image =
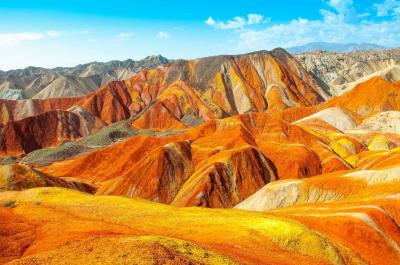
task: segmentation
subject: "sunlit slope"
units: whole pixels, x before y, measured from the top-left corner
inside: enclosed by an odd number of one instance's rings
[[[1,215],[25,228],[24,233],[9,226],[2,223],[1,229],[6,236],[2,242],[3,258],[15,258],[21,255],[25,257],[36,255],[56,258],[53,253],[43,254],[44,252],[56,250],[61,247],[61,257],[73,251],[90,258],[89,249],[83,244],[69,242],[97,237],[113,238],[123,236],[165,236],[189,241],[238,262],[246,264],[261,264],[266,262],[270,264],[362,264],[368,261],[337,240],[330,239],[322,233],[316,232],[300,222],[258,213],[233,210],[219,210],[192,208],[183,209],[119,197],[107,197],[87,195],[75,191],[57,188],[37,188],[19,192],[8,192],[0,194],[0,200],[3,205],[12,201],[14,205],[8,209],[2,208]],[[111,255],[115,262],[119,262],[121,258]],[[19,250],[26,247],[25,251]],[[117,245],[119,239],[115,239]]]

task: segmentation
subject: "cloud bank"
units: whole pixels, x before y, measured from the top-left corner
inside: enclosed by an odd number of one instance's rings
[[[398,46],[400,42],[400,6],[400,0],[386,0],[375,3],[368,9],[374,11],[374,15],[366,11],[358,12],[355,8],[353,0],[323,0],[324,8],[320,9],[321,18],[312,20],[305,18],[296,18],[286,23],[275,24],[272,19],[270,23],[260,23],[265,20],[263,15],[248,14],[247,19],[240,17],[236,17],[227,21],[217,21],[210,16],[205,22],[206,24],[213,27],[218,30],[231,30],[236,39],[237,49],[269,49],[277,47],[291,47],[319,41],[345,43],[374,43],[388,47]]]

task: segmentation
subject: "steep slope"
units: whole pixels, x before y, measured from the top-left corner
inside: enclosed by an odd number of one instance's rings
[[[132,197],[137,197],[158,202],[167,203],[171,203],[182,186],[192,173],[193,169],[190,146],[188,142],[173,142],[156,149],[138,161],[129,169],[125,170],[122,176],[103,182],[98,189],[97,194],[104,195],[120,195]]]
[[[260,111],[268,109],[268,104],[274,104],[274,102],[268,102],[265,97],[271,87],[275,87],[279,88],[281,98],[286,104],[286,106],[307,106],[316,104],[322,101],[326,96],[323,90],[318,87],[315,81],[301,66],[292,56],[282,49],[277,49],[270,52],[263,51],[237,56],[221,56],[204,58],[194,61],[180,61],[172,64],[168,69],[166,76],[166,81],[170,83],[178,79],[182,80],[195,89],[202,91],[207,102],[211,101],[221,108],[224,113],[231,114],[243,113],[250,111]]]
[[[259,145],[260,151],[269,159],[270,159],[277,169],[277,173],[280,179],[292,179],[305,178],[313,176],[318,175],[322,172],[322,167],[320,159],[316,153],[310,148],[305,145],[301,144],[284,144],[276,142],[266,142]]]
[[[37,115],[46,112],[54,110],[66,110],[70,108],[79,102],[82,98],[58,98],[60,99],[55,99],[37,100],[33,99],[27,100],[0,100],[0,106],[1,118],[0,123],[4,123],[21,120],[28,117]]]
[[[272,163],[257,150],[250,147],[246,147],[241,149],[233,149],[221,152],[207,159],[197,166],[196,170],[190,178],[185,183],[182,188],[176,196],[172,204],[178,206],[202,206],[216,208],[229,208],[235,205],[255,192],[267,183],[276,180],[276,176],[275,169]]]
[[[129,118],[130,116],[129,106],[131,102],[131,98],[126,88],[122,82],[115,81],[108,84],[102,88],[95,92],[82,99],[78,104],[79,105],[94,115],[98,117],[103,121],[107,123],[111,123],[123,120]]]
[[[66,140],[73,140],[94,132],[100,128],[97,126],[102,126],[103,123],[99,121],[97,122],[95,118],[88,119],[72,112],[56,110],[43,113],[36,116],[30,117],[14,122],[9,122],[4,124],[0,124],[0,153],[3,155],[18,155],[36,150],[42,148],[56,145]],[[90,123],[94,121],[91,125]]]
[[[90,78],[78,78],[71,76],[60,76],[45,87],[38,93],[31,98],[38,99],[56,98],[73,97],[77,97],[85,95],[95,90],[96,90],[100,85]]]
[[[11,190],[23,190],[38,187],[60,187],[72,189],[81,191],[89,193],[94,193],[94,189],[90,186],[86,184],[80,182],[72,181],[66,181],[60,178],[51,177],[41,173],[28,166],[16,164],[0,166],[0,192]]]

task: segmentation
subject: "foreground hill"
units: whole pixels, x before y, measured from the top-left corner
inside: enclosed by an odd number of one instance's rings
[[[109,197],[86,195],[75,191],[56,188],[39,188],[18,192],[7,192],[0,194],[0,203],[14,206],[0,209],[0,216],[8,223],[0,223],[0,231],[7,237],[0,241],[2,261],[14,260],[9,264],[63,264],[67,261],[71,264],[96,264],[100,259],[103,264],[121,264],[134,258],[133,253],[140,253],[140,264],[189,264],[190,260],[206,264],[262,264],[266,262],[271,264],[394,264],[400,257],[398,248],[400,231],[396,225],[399,221],[399,205],[398,196],[393,195],[392,191],[377,197],[373,196],[350,200],[321,204],[309,204],[304,207],[289,207],[267,213],[261,213],[233,210],[223,210],[188,208],[184,209],[120,197]],[[110,245],[122,247],[110,249]]]

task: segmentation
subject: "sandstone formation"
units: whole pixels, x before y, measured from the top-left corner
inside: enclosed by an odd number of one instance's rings
[[[40,114],[40,115],[30,117],[17,121],[0,124],[0,154],[5,155],[18,155],[22,153],[28,153],[35,150],[59,144],[66,140],[74,140],[94,132],[103,124],[101,121],[97,121],[96,119],[78,115],[73,112],[55,110]]]
[[[318,77],[310,75],[296,59],[281,49],[234,56],[217,56],[193,60],[178,60],[164,66],[143,70],[123,80],[109,82],[89,93],[75,98],[12,100],[0,100],[1,121],[0,129],[0,264],[215,264],[282,264],[395,265],[400,258],[400,136],[399,132],[400,84],[377,76],[359,83],[338,96],[331,97],[318,84]],[[93,65],[78,71],[81,79],[104,70],[102,65]],[[364,72],[346,72],[344,64],[340,74],[348,81],[364,79]],[[35,95],[51,96],[58,91],[52,88],[42,90]],[[371,60],[381,53],[370,53]],[[342,62],[351,64],[350,58]]]
[[[17,232],[4,225],[0,228],[10,237],[3,244],[14,241],[14,246],[26,247],[22,254],[17,247],[8,250],[8,258],[21,256],[26,257],[20,261],[16,259],[15,264],[25,264],[36,257],[44,261],[56,260],[57,252],[67,258],[71,250],[79,256],[89,257],[87,262],[94,262],[96,256],[90,257],[90,252],[107,251],[105,245],[89,239],[95,237],[106,237],[118,246],[118,240],[125,240],[120,236],[135,237],[145,235],[175,238],[175,249],[180,249],[179,240],[191,241],[186,246],[193,249],[192,244],[206,248],[237,262],[247,264],[259,264],[267,261],[273,264],[380,264],[398,260],[399,256],[397,246],[399,229],[394,223],[398,218],[398,199],[372,199],[366,203],[354,201],[348,209],[344,205],[333,207],[326,205],[327,209],[309,208],[287,208],[267,214],[243,211],[188,208],[183,209],[120,197],[107,197],[88,195],[69,190],[53,188],[43,188],[17,192],[0,194],[0,203],[14,202],[15,208],[1,210],[1,214],[15,223],[19,222],[26,232],[19,240],[14,236]],[[132,246],[132,252],[143,250],[147,244],[134,245],[127,240],[125,246]],[[358,231],[371,240],[368,244],[358,242],[355,238],[362,236]],[[379,255],[371,253],[373,246],[379,246]],[[160,253],[161,260],[166,257]],[[383,213],[378,207],[384,207]],[[34,205],[38,200],[41,205]],[[73,221],[73,226],[67,225]],[[352,234],[351,229],[357,229]]]
[[[98,264],[99,259],[104,264],[114,265],[117,264],[144,264],[148,265],[155,264],[162,264],[171,265],[180,264],[184,265],[197,264],[206,264],[215,265],[219,264],[230,265],[240,264],[228,258],[206,249],[198,246],[188,241],[165,237],[139,236],[130,236],[132,237],[93,238],[72,243],[58,249],[41,254],[31,256],[9,263],[10,264],[63,264],[67,259],[69,264],[73,264],[77,265],[84,264]]]
[[[66,181],[62,179],[49,176],[39,172],[32,168],[24,165],[14,164],[8,165],[0,166],[0,192],[11,190],[23,190],[38,187],[61,187],[73,189],[82,191],[90,193],[94,193],[94,189],[90,186],[83,183],[72,181]]]
[[[379,77],[375,77],[367,81],[356,86],[351,90],[338,97],[333,98],[324,103],[324,107],[329,107],[338,106],[357,113],[363,116],[377,112],[392,110],[400,110],[400,99],[399,88],[393,83],[386,81]]]
[[[57,110],[66,110],[77,104],[78,101],[82,99],[78,98],[59,98],[57,99],[35,100],[19,100],[15,101],[11,100],[0,100],[1,122],[2,124],[9,122],[21,120],[25,118],[41,114],[48,111]]]

